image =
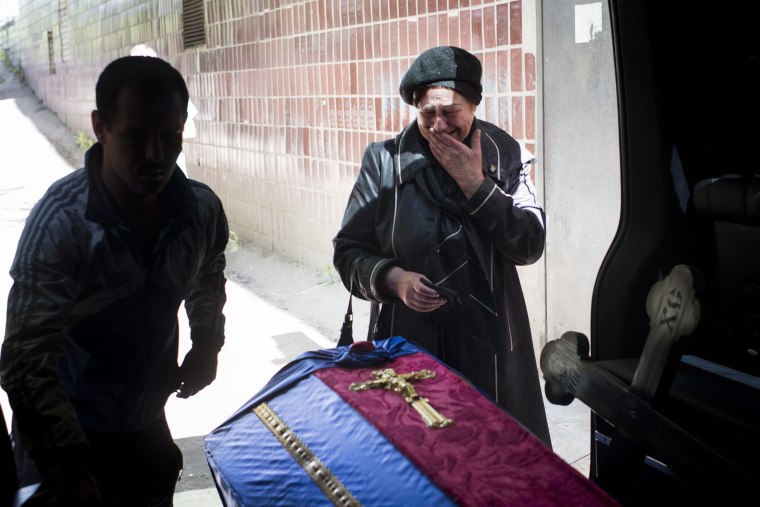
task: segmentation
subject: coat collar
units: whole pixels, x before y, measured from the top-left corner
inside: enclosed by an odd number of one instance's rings
[[[87,201],[86,216],[89,219],[107,226],[116,226],[121,223],[114,204],[106,191],[99,174],[102,157],[102,147],[101,143],[96,143],[85,153],[84,168],[87,174],[89,192]],[[167,198],[168,223],[177,223],[182,224],[192,221],[198,217],[198,205],[188,180],[180,168],[176,165],[174,171],[164,190]]]
[[[426,168],[438,165],[429,148],[427,140],[420,134],[416,118],[396,137],[396,152],[394,159],[398,181],[403,184],[413,180],[416,174]],[[476,118],[473,123],[471,131],[464,143],[469,143],[470,137],[476,128],[481,128],[482,169],[484,174],[501,183],[505,183],[507,170],[504,165],[505,159],[494,139],[486,132],[485,124]]]

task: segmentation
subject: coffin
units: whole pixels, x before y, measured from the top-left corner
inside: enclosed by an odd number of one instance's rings
[[[204,439],[207,460],[222,501],[227,506],[343,505],[390,506],[483,506],[618,505],[609,496],[554,453],[465,379],[411,342],[400,337],[305,353],[279,371],[260,392]]]

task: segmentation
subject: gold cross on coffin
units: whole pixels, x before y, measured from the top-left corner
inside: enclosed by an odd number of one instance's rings
[[[373,371],[372,375],[377,379],[359,383],[353,383],[348,387],[352,391],[362,391],[374,388],[381,388],[398,393],[419,413],[428,427],[434,429],[443,428],[451,425],[454,421],[443,416],[429,404],[427,399],[420,396],[411,381],[433,378],[436,374],[432,370],[425,369],[404,374],[398,374],[391,368],[381,370]]]

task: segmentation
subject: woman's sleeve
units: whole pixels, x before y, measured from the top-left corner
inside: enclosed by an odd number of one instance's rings
[[[347,289],[360,298],[378,302],[388,302],[392,300],[391,296],[383,293],[382,280],[387,269],[394,265],[394,259],[382,257],[376,232],[376,219],[380,211],[381,174],[383,170],[392,171],[392,168],[381,168],[381,158],[370,144],[364,152],[360,173],[350,194],[340,229],[333,241],[334,249],[333,263]]]
[[[534,263],[542,256],[545,243],[545,215],[530,176],[533,158],[529,152],[523,149],[519,166],[513,169],[503,185],[488,176],[473,196],[465,203],[464,208],[476,225],[508,260],[517,265],[525,265]]]

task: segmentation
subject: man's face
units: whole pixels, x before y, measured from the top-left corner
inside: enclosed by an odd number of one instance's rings
[[[96,110],[93,116],[93,126],[97,136],[103,147],[102,176],[126,192],[142,195],[154,195],[161,192],[169,180],[174,169],[176,161],[182,149],[182,133],[186,111],[177,92],[151,97],[140,97],[130,88],[122,88],[117,97],[117,106],[110,125],[106,126],[101,120]]]
[[[430,128],[439,133],[445,133],[450,135],[461,142],[467,137],[474,120],[476,106],[462,95],[449,88],[428,88],[418,104],[418,123],[423,137],[428,138]]]

